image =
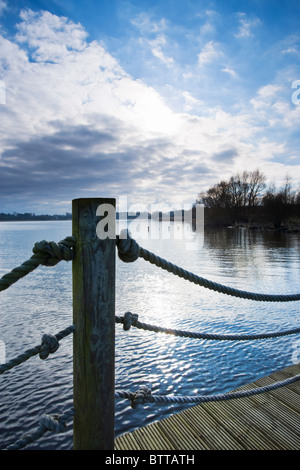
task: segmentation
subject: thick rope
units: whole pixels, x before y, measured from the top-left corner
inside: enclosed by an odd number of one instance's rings
[[[291,329],[280,332],[269,333],[253,334],[244,334],[222,335],[203,333],[198,333],[166,328],[161,327],[144,323],[138,321],[138,315],[130,312],[126,312],[123,317],[115,316],[115,322],[123,324],[124,330],[129,330],[131,326],[141,329],[153,332],[162,333],[183,337],[191,338],[196,339],[215,340],[226,341],[239,341],[258,340],[279,337],[300,333],[300,328]]]
[[[177,397],[173,396],[153,395],[151,393],[151,389],[146,386],[141,386],[137,392],[120,391],[115,393],[115,398],[128,399],[131,401],[131,406],[134,408],[141,404],[149,403],[172,404],[186,404],[222,401],[226,401],[234,399],[249,397],[263,393],[269,392],[288,385],[300,380],[300,374],[290,378],[262,387],[254,388],[249,390],[245,390],[225,393],[226,394],[197,396],[183,396]]]
[[[26,361],[30,358],[38,354],[42,360],[47,358],[50,353],[54,353],[59,347],[59,341],[74,332],[76,326],[72,325],[59,332],[55,335],[43,334],[41,344],[27,350],[15,358],[4,364],[0,364],[0,375],[9,370],[22,363]]]
[[[34,254],[20,266],[14,269],[10,272],[4,275],[0,280],[0,292],[6,289],[14,283],[34,270],[40,265],[49,266],[53,266],[62,260],[71,261],[74,255],[73,249],[76,243],[75,237],[70,236],[59,242],[59,243],[43,241],[35,243],[35,244],[32,250]]]
[[[121,260],[125,262],[132,262],[139,258],[139,257],[171,273],[203,287],[225,294],[245,299],[248,299],[257,301],[280,302],[296,301],[300,300],[300,294],[280,295],[275,295],[255,293],[240,290],[211,281],[196,275],[177,266],[139,246],[137,242],[130,237],[128,230],[122,230],[116,241],[118,251],[118,255]]]
[[[19,450],[25,447],[34,442],[45,434],[46,432],[51,431],[57,433],[61,433],[66,431],[67,427],[67,422],[74,414],[74,408],[72,408],[59,415],[44,415],[40,418],[39,422],[39,426],[37,430],[33,433],[29,434],[18,440],[13,444],[12,444],[1,450]]]

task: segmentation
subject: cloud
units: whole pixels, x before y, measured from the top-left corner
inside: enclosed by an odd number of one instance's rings
[[[235,157],[238,156],[238,152],[237,149],[233,148],[229,148],[220,151],[214,154],[212,157],[215,161],[224,162],[222,161],[229,162]]]
[[[3,15],[4,11],[8,9],[7,4],[7,2],[3,0],[0,0],[0,16]]]
[[[185,104],[184,109],[187,113],[188,112],[196,108],[203,107],[204,103],[205,105],[204,101],[196,99],[190,92],[186,91],[185,90],[182,94],[185,100]]]
[[[166,44],[166,40],[164,36],[161,35],[155,39],[151,41],[149,41],[149,45],[151,46],[151,51],[154,56],[161,60],[164,64],[169,65],[173,64],[174,62],[173,58],[169,57],[167,57],[164,53],[162,49],[165,44]]]
[[[159,33],[165,30],[166,28],[167,23],[165,19],[163,18],[157,21],[152,20],[150,15],[144,12],[141,12],[131,19],[131,23],[140,30],[140,32],[144,34],[151,33]]]
[[[8,149],[3,152],[1,162],[1,183],[0,192],[2,201],[13,198],[15,200],[36,197],[35,205],[45,199],[54,197],[63,199],[97,191],[102,195],[111,188],[118,188],[118,192],[127,194],[137,189],[140,181],[151,173],[153,179],[147,178],[149,188],[156,180],[159,175],[163,175],[164,171],[168,171],[169,163],[165,164],[159,157],[160,153],[170,151],[171,143],[156,139],[150,139],[144,142],[133,141],[126,144],[126,135],[132,134],[132,130],[116,119],[98,116],[98,125],[101,124],[102,130],[97,129],[84,125],[68,125],[64,122],[53,122],[54,133],[36,137],[32,136],[30,140],[16,142]]]
[[[238,75],[237,74],[233,69],[227,66],[223,68],[222,71],[222,72],[227,73],[234,78],[237,78]]]
[[[34,51],[33,54],[34,61],[56,61],[61,60],[72,53],[72,50],[82,51],[86,46],[87,33],[80,24],[75,24],[66,18],[53,15],[47,11],[40,13],[34,12],[30,10],[21,10],[20,17],[22,22],[17,25],[18,32],[15,39],[20,43],[26,42]]]
[[[220,48],[220,44],[211,40],[205,44],[198,56],[198,63],[200,66],[210,62],[219,57],[223,54]]]
[[[144,12],[141,12],[132,19],[131,22],[139,31],[142,36],[140,39],[140,43],[146,44],[150,46],[151,52],[153,56],[157,58],[164,64],[168,66],[174,63],[173,58],[168,56],[163,50],[167,43],[165,34],[164,33],[167,27],[167,22],[163,17],[159,20],[155,21],[151,19],[150,15]]]
[[[258,26],[261,22],[258,17],[251,20],[247,20],[245,13],[239,13],[238,15],[240,24],[238,33],[235,34],[235,37],[239,38],[248,37],[252,36],[253,32],[251,30]]]
[[[268,84],[268,85],[261,87],[257,92],[257,96],[251,99],[251,103],[254,107],[255,109],[259,109],[269,107],[278,101],[280,97],[283,87],[280,85],[272,84]]]

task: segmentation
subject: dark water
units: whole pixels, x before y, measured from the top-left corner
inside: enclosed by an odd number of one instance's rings
[[[151,385],[153,394],[184,395],[224,393],[300,360],[300,340],[298,335],[266,340],[236,342],[199,340],[175,337],[135,329],[125,332],[120,324],[116,324],[116,390],[136,390],[142,384]],[[217,334],[274,332],[299,327],[299,302],[281,303],[269,303],[240,299],[217,293],[197,286],[157,268],[141,259],[132,264],[125,264],[117,259],[117,283],[116,314],[121,315],[128,310],[139,315],[139,321],[164,327]],[[239,229],[206,230],[204,236],[192,234],[188,245],[184,239],[152,239],[139,241],[140,245],[178,265],[201,276],[239,289],[264,293],[299,293],[300,255],[300,236],[296,234],[277,233]],[[53,268],[41,267],[1,293],[0,332],[0,346],[5,347],[6,361],[40,343],[42,333],[47,332],[54,334],[72,324],[72,286],[71,263],[62,262]],[[56,414],[72,407],[72,335],[61,341],[57,352],[44,361],[36,357],[0,376],[0,447],[4,447],[37,428],[41,414]],[[30,258],[34,242],[44,239],[58,241],[71,234],[71,222],[67,221],[0,223],[0,276]],[[184,409],[187,405],[149,405],[133,410],[127,400],[116,400],[115,428],[116,436]],[[48,433],[26,449],[72,449],[72,422],[64,435]]]

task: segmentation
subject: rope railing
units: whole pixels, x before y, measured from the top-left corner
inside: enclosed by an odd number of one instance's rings
[[[272,302],[281,302],[300,301],[300,293],[287,295],[277,294],[266,294],[249,292],[237,289],[214,282],[194,274],[182,268],[177,266],[147,250],[139,246],[135,239],[131,238],[128,230],[122,230],[120,234],[117,238],[117,243],[118,255],[121,260],[125,262],[134,262],[140,257],[154,265],[195,284],[218,292],[236,297],[257,301]]]
[[[47,334],[42,335],[41,344],[27,350],[21,354],[4,364],[0,364],[0,375],[9,370],[23,363],[32,357],[39,354],[39,356],[43,361],[47,358],[50,353],[56,352],[59,347],[59,341],[69,335],[75,331],[75,327],[76,326],[72,325],[59,332],[55,335]]]
[[[207,402],[226,401],[235,399],[248,397],[272,391],[289,385],[299,380],[300,380],[300,374],[289,378],[263,387],[259,387],[248,390],[241,390],[222,394],[194,396],[176,396],[152,395],[151,390],[148,386],[141,386],[137,392],[120,391],[115,393],[115,398],[129,399],[131,403],[132,408],[136,408],[138,405],[147,403],[164,404],[199,404]]]
[[[4,275],[0,280],[0,291],[4,290],[34,270],[41,265],[48,266],[54,266],[62,260],[71,261],[74,254],[73,249],[76,243],[75,237],[71,236],[57,243],[53,242],[48,242],[44,240],[36,243],[35,244],[32,250],[34,254],[20,266],[15,268],[10,272]]]
[[[24,436],[13,443],[0,450],[18,450],[22,449],[32,443],[33,443],[45,434],[46,432],[51,431],[57,433],[64,433],[67,429],[67,421],[74,416],[74,408],[70,408],[70,409],[59,415],[46,415],[41,416],[37,430],[31,433]]]
[[[162,333],[181,337],[206,340],[229,341],[241,341],[260,340],[285,336],[300,333],[300,328],[296,328],[278,332],[254,334],[235,334],[229,335],[202,333],[193,332],[167,328],[157,326],[141,322],[138,321],[138,315],[130,312],[125,312],[124,316],[115,316],[115,320],[116,324],[123,324],[123,328],[125,331],[129,330],[132,326],[140,329],[157,333]],[[39,354],[39,357],[44,360],[51,354],[57,351],[59,345],[59,341],[71,334],[75,331],[75,325],[70,325],[70,326],[54,335],[46,333],[42,337],[41,344],[27,350],[21,354],[4,364],[0,364],[0,375],[9,370],[23,363],[32,357]]]
[[[144,330],[158,333],[162,333],[186,338],[210,340],[225,341],[240,341],[259,340],[280,337],[300,333],[300,328],[291,329],[280,332],[253,334],[235,334],[229,335],[202,333],[198,333],[167,328],[157,326],[144,323],[138,321],[138,315],[127,312],[122,316],[115,316],[116,323],[122,323],[124,330],[129,330],[131,326]]]

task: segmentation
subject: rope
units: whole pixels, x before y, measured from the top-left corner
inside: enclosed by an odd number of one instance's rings
[[[141,404],[149,403],[172,404],[185,404],[200,403],[218,401],[226,401],[234,399],[249,397],[263,393],[269,392],[288,385],[300,380],[300,374],[293,377],[266,386],[248,390],[238,391],[215,395],[193,396],[186,396],[176,397],[172,396],[152,395],[149,387],[145,386],[141,386],[137,392],[120,391],[115,393],[115,398],[128,399],[131,401],[131,406],[134,408]]]
[[[18,450],[23,448],[37,440],[39,438],[43,436],[46,432],[51,431],[57,433],[61,433],[66,431],[67,427],[67,422],[74,414],[74,409],[72,408],[59,415],[54,415],[52,416],[48,415],[44,415],[40,418],[39,423],[38,429],[34,432],[25,436],[14,443],[1,450]]]
[[[139,257],[171,273],[203,287],[225,294],[245,299],[257,301],[282,302],[295,301],[300,300],[300,294],[282,295],[274,295],[255,293],[240,290],[211,281],[196,275],[177,266],[139,246],[135,240],[131,238],[128,230],[122,230],[120,234],[117,238],[116,244],[118,251],[118,255],[121,260],[125,262],[132,262],[139,258]]]
[[[30,358],[38,354],[42,360],[47,358],[50,353],[54,353],[59,347],[59,341],[74,332],[76,326],[72,325],[61,331],[55,335],[45,334],[42,337],[41,345],[36,346],[27,350],[15,358],[4,364],[0,364],[0,375],[18,365],[24,362]]]
[[[73,249],[76,243],[75,237],[71,236],[57,243],[53,242],[48,242],[44,240],[35,244],[32,250],[34,254],[19,267],[15,268],[10,272],[4,275],[0,280],[0,291],[4,290],[20,279],[34,270],[40,265],[49,266],[53,266],[62,260],[71,261],[74,254]]]
[[[177,336],[182,337],[186,337],[195,339],[199,339],[227,341],[239,341],[256,340],[272,338],[285,336],[293,334],[300,333],[300,328],[291,329],[281,332],[254,334],[219,335],[204,333],[197,333],[173,329],[169,329],[144,323],[138,321],[138,315],[130,312],[126,312],[123,317],[116,316],[115,319],[116,323],[122,323],[124,330],[129,330],[131,326],[141,329],[149,331],[163,333]]]

